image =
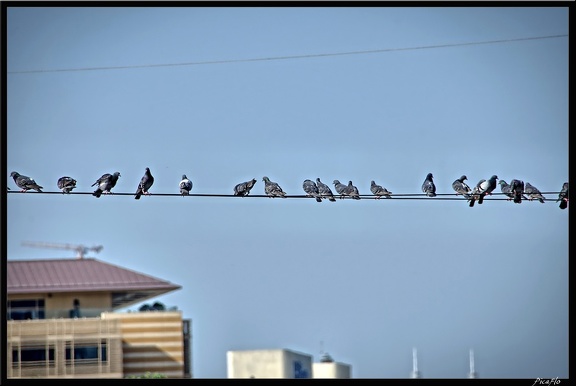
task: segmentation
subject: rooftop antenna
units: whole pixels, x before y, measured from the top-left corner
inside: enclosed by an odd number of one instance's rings
[[[470,349],[469,352],[469,359],[470,371],[468,375],[468,378],[477,378],[477,374],[475,370],[474,363],[474,353],[472,349]]]
[[[333,358],[328,354],[330,353],[325,352],[323,346],[323,341],[320,341],[320,345],[321,347],[320,352],[321,356],[320,361],[322,363],[329,363],[334,362]]]
[[[83,245],[63,244],[52,243],[38,242],[26,242],[26,241],[21,244],[25,246],[44,248],[64,249],[76,251],[78,259],[83,259],[88,252],[91,251],[98,253],[104,248],[100,245],[91,247],[87,247]]]
[[[421,374],[418,370],[417,356],[417,352],[416,348],[413,348],[412,352],[413,360],[413,369],[410,375],[411,378],[421,378]]]

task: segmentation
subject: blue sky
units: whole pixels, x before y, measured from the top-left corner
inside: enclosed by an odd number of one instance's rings
[[[550,201],[515,204],[494,197],[471,209],[465,200],[415,199],[315,201],[311,199],[159,196],[153,193],[177,193],[182,173],[194,181],[193,194],[230,194],[237,183],[257,178],[252,194],[263,194],[263,175],[278,183],[290,195],[303,195],[303,179],[352,181],[367,196],[371,179],[397,194],[418,194],[427,172],[433,173],[438,194],[453,193],[450,183],[465,173],[471,186],[494,174],[508,182],[514,178],[529,182],[544,192],[557,192],[568,178],[568,36],[568,7],[382,7],[238,8],[232,7],[108,8],[72,7],[7,9],[7,185],[15,191],[11,170],[32,177],[48,191],[57,191],[56,180],[64,174],[78,179],[77,192],[92,192],[92,185],[103,173],[122,173],[114,192],[133,193],[147,166],[155,177],[150,197],[70,195],[12,193],[7,196],[7,259],[74,258],[73,252],[22,247],[23,240],[105,246],[102,252],[92,257],[179,284],[182,289],[153,300],[177,307],[192,321],[194,378],[225,378],[227,350],[289,348],[319,357],[322,349],[338,361],[350,364],[355,378],[406,378],[412,369],[412,348],[416,346],[423,378],[460,378],[468,373],[468,349],[473,348],[480,378],[568,378],[568,210],[559,210],[554,193],[545,195]],[[318,55],[380,50],[380,52],[329,56]]]

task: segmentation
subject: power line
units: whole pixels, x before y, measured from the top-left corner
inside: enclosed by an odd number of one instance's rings
[[[67,68],[61,69],[26,70],[20,71],[7,71],[7,74],[21,74],[42,73],[65,72],[93,71],[131,69],[163,67],[205,65],[222,64],[265,61],[304,59],[350,55],[359,55],[401,51],[408,51],[428,49],[434,49],[466,46],[507,43],[523,41],[548,39],[565,37],[569,34],[554,35],[531,37],[504,39],[484,41],[422,46],[395,48],[389,48],[373,50],[353,51],[334,53],[327,53],[271,57],[240,59],[221,60],[192,62],[136,65],[97,67]]]
[[[182,195],[179,193],[152,193],[144,197],[205,197],[228,198],[273,198],[279,201],[283,199],[315,199],[306,195],[287,195],[283,197],[272,197],[265,195],[255,195],[239,196],[231,194],[197,193],[186,195]],[[392,194],[390,198],[378,198],[373,195],[360,195],[360,199],[369,199],[382,201],[393,200],[445,200],[468,201],[468,199],[461,196],[456,197],[455,193],[437,193],[436,197],[429,197],[422,193],[410,193],[406,194]],[[92,195],[93,192],[71,192],[66,194],[59,191],[45,191],[39,192],[33,191],[29,191],[25,194],[55,194],[64,196],[69,195]],[[484,201],[490,200],[499,201],[511,201],[507,198],[497,198],[492,196],[504,196],[504,193],[492,193],[491,196],[484,196]],[[101,197],[110,196],[135,196],[135,193],[121,192],[112,192],[107,194],[102,194]],[[338,195],[334,195],[337,201],[342,200],[349,200],[354,198],[347,196],[341,197]],[[543,192],[540,194],[551,194],[557,196],[560,192]],[[24,193],[17,190],[11,190],[6,193]],[[558,198],[543,198],[547,201],[556,201]],[[537,199],[533,200],[525,199],[522,201],[538,201]]]

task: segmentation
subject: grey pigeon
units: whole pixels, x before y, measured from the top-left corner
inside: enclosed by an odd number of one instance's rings
[[[524,182],[520,180],[516,179],[512,179],[510,183],[510,190],[513,196],[512,198],[513,198],[514,203],[521,203],[523,198],[526,199],[524,195]]]
[[[507,200],[512,200],[514,197],[514,195],[511,190],[511,186],[504,180],[502,180],[502,179],[498,181],[499,186],[500,184],[501,193],[502,193],[507,196]]]
[[[496,175],[492,175],[489,180],[481,179],[472,191],[470,201],[468,206],[473,207],[476,200],[478,200],[478,204],[483,204],[483,200],[486,195],[491,195],[493,191],[496,187],[498,178]]]
[[[179,184],[180,193],[182,196],[187,195],[189,195],[190,191],[192,190],[193,184],[191,180],[190,181],[184,173],[181,180]]]
[[[335,187],[336,192],[339,194],[341,199],[345,196],[347,195],[347,185],[342,184],[339,180],[334,180],[333,183]]]
[[[336,201],[331,190],[329,186],[321,182],[320,178],[316,178],[316,184],[318,188],[319,193],[322,197],[323,198],[327,198],[329,201],[334,202]]]
[[[380,185],[376,184],[374,180],[372,180],[370,189],[374,196],[376,196],[376,199],[381,199],[382,195],[383,196],[387,198],[390,198],[392,192],[388,191],[387,189]]]
[[[464,181],[468,179],[466,175],[462,175],[461,177],[457,179],[452,183],[452,187],[453,189],[456,193],[456,195],[461,195],[467,199],[471,198],[470,197],[470,194],[472,190],[469,186],[469,185]]]
[[[62,193],[69,194],[76,186],[77,181],[74,179],[68,176],[64,176],[60,178],[59,178],[57,182],[57,185],[59,189],[61,189]]]
[[[266,195],[273,198],[274,197],[280,197],[285,198],[286,193],[281,188],[278,183],[271,181],[268,177],[264,176],[263,180],[265,184],[264,189]]]
[[[43,187],[37,184],[34,180],[27,176],[19,174],[18,172],[13,171],[10,175],[14,180],[15,184],[21,189],[21,192],[26,192],[33,189],[38,192],[42,192]]]
[[[566,209],[568,205],[569,199],[569,182],[564,182],[561,190],[559,193],[558,198],[556,202],[560,201],[559,205],[560,209]]]
[[[307,179],[303,181],[303,189],[309,197],[314,197],[317,202],[322,202],[322,199],[319,192],[318,187],[314,181]]]
[[[527,182],[526,182],[524,191],[530,201],[536,199],[542,203],[545,203],[544,198],[540,191],[535,187],[529,183]]]
[[[111,189],[115,186],[119,177],[121,176],[119,172],[115,172],[114,174],[107,173],[103,175],[93,184],[91,186],[97,185],[97,189],[93,193],[94,196],[98,198],[100,197],[102,193],[107,194],[111,193]]]
[[[239,196],[247,196],[257,181],[256,179],[252,179],[252,180],[245,182],[240,183],[235,186],[234,189],[234,195]]]
[[[142,194],[146,195],[150,195],[149,190],[153,184],[154,182],[154,178],[151,174],[150,170],[147,166],[145,169],[145,173],[141,179],[141,180],[137,188],[135,195],[135,199],[140,199],[140,198]]]
[[[359,200],[360,199],[360,195],[358,190],[356,186],[353,185],[352,181],[349,181],[349,182],[345,190],[346,194],[347,195],[353,199]]]
[[[435,185],[433,181],[433,177],[432,173],[428,173],[422,185],[422,191],[429,197],[435,197],[436,195],[436,189]]]

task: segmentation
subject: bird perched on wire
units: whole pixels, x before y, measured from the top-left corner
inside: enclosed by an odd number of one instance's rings
[[[524,182],[520,180],[516,179],[512,179],[510,183],[510,190],[513,196],[512,198],[513,198],[514,203],[521,203],[523,198],[526,199],[524,195]]]
[[[435,197],[436,195],[436,189],[435,185],[433,181],[433,175],[432,173],[428,173],[422,185],[422,191],[429,197]]]
[[[318,202],[322,202],[322,200],[318,187],[315,182],[309,179],[307,179],[303,181],[303,189],[305,192],[307,196],[312,197]]]
[[[247,196],[257,181],[256,179],[252,179],[252,180],[244,182],[237,184],[234,188],[234,195],[239,196]]]
[[[392,193],[392,192],[389,191],[384,187],[380,185],[376,184],[374,180],[372,180],[370,189],[373,195],[376,196],[376,199],[381,199],[382,195],[386,198],[390,198]]]
[[[193,185],[192,181],[187,178],[186,174],[183,174],[179,186],[180,193],[182,196],[189,195],[189,194],[192,189]]]
[[[514,194],[512,193],[510,184],[509,184],[504,180],[500,179],[498,182],[499,186],[500,184],[501,193],[502,193],[507,196],[507,199],[508,201],[513,199],[514,198]]]
[[[566,209],[568,205],[569,199],[569,182],[564,182],[561,190],[559,193],[558,198],[556,202],[560,201],[559,205],[560,209]]]
[[[546,202],[545,201],[544,197],[539,190],[528,182],[526,182],[525,187],[524,193],[527,195],[529,201],[530,200],[531,201],[535,199],[541,202],[542,203]]]
[[[320,178],[316,178],[316,184],[318,188],[319,194],[320,194],[322,198],[327,198],[329,201],[334,202],[336,201],[331,190],[329,186],[321,182]]]
[[[93,196],[99,198],[102,193],[107,194],[111,193],[111,189],[115,186],[117,182],[119,177],[121,176],[119,172],[115,172],[112,174],[108,173],[104,174],[93,184],[91,186],[97,185],[97,189],[93,192]]]
[[[286,193],[284,192],[278,183],[271,181],[268,177],[264,176],[262,180],[263,180],[265,184],[264,189],[266,195],[272,198],[275,197],[280,197],[285,198]]]
[[[360,200],[360,195],[358,190],[356,186],[353,185],[352,181],[349,181],[349,182],[346,188],[345,189],[346,195],[347,195],[353,199],[358,200]]]
[[[348,195],[347,192],[347,185],[342,184],[339,180],[334,180],[333,183],[335,187],[337,194],[339,194],[341,199],[345,196]]]
[[[145,173],[142,177],[138,185],[137,189],[135,193],[135,199],[140,199],[143,193],[145,195],[150,195],[149,190],[152,186],[154,182],[154,178],[151,174],[150,170],[147,166],[145,169]]]
[[[59,178],[57,182],[57,184],[58,188],[63,192],[61,193],[69,194],[76,186],[77,181],[74,179],[68,176],[64,176],[60,178]]]
[[[474,189],[472,190],[469,205],[471,207],[473,207],[476,200],[477,200],[479,204],[483,204],[483,200],[486,195],[491,195],[493,191],[496,187],[498,178],[496,175],[492,175],[488,180],[482,179],[478,182]]]
[[[14,180],[15,184],[21,189],[21,192],[26,192],[29,190],[35,190],[38,192],[42,192],[43,187],[37,184],[34,179],[24,175],[22,175],[17,172],[13,171],[10,175]]]
[[[456,195],[461,195],[467,199],[471,198],[470,197],[470,194],[472,190],[469,186],[469,185],[464,181],[468,179],[466,175],[462,175],[461,177],[457,179],[452,183],[452,187],[453,189],[456,193]]]

